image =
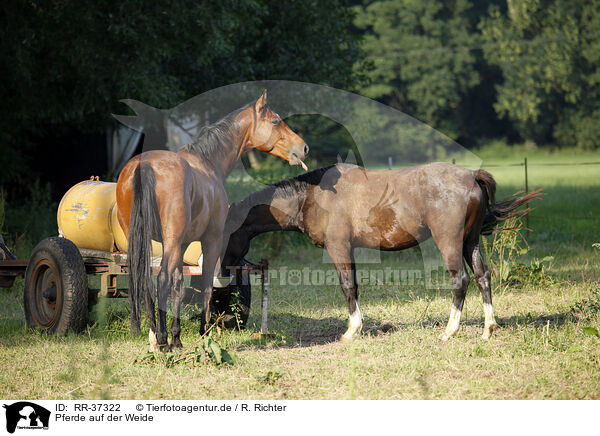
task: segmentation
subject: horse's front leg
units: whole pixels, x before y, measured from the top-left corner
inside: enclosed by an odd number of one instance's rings
[[[335,265],[340,279],[340,283],[347,302],[349,313],[349,325],[347,330],[341,337],[341,341],[350,341],[362,328],[362,315],[358,303],[358,289],[356,281],[356,273],[354,259],[352,249],[348,241],[339,241],[341,242],[328,243],[326,247],[328,253]]]

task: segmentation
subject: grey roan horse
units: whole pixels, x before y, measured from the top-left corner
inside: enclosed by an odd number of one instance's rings
[[[469,265],[481,290],[485,315],[484,338],[489,338],[497,326],[493,312],[489,270],[480,251],[480,234],[490,234],[499,222],[512,215],[518,207],[541,195],[539,191],[495,203],[496,184],[491,174],[483,170],[475,171],[444,163],[434,163],[405,169],[385,171],[371,171],[353,165],[341,164],[319,169],[269,186],[232,205],[229,211],[226,231],[230,236],[223,265],[237,265],[249,249],[251,239],[260,233],[278,230],[304,232],[316,246],[325,248],[335,264],[347,302],[350,316],[349,325],[341,340],[350,340],[362,327],[362,316],[359,308],[354,257],[354,247],[363,247],[384,250],[402,250],[416,245],[432,237],[441,252],[443,260],[450,274],[454,295],[449,321],[442,339],[446,340],[457,332],[469,279],[463,260]]]

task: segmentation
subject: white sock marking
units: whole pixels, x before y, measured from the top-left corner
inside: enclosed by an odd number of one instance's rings
[[[356,304],[356,311],[349,316],[349,326],[347,330],[344,334],[344,338],[348,339],[352,339],[356,333],[362,329],[362,314],[359,307],[358,302]]]
[[[149,330],[149,337],[150,347],[149,351],[151,352],[155,352],[159,351],[159,348],[157,338],[155,332],[153,332],[150,328]]]
[[[484,303],[483,305],[485,317],[485,325],[487,326],[491,324],[495,324],[495,319],[492,305],[487,303]]]
[[[445,333],[442,337],[442,339],[446,340],[450,337],[454,335],[458,331],[460,322],[461,314],[461,310],[456,308],[452,305],[448,323],[446,328]]]
[[[496,329],[497,325],[494,315],[492,304],[484,303],[483,305],[485,317],[485,323],[484,327],[483,338],[489,339],[492,334],[494,329]]]

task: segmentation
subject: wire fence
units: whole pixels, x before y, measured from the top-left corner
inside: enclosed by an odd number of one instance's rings
[[[527,157],[525,157],[522,162],[515,163],[491,164],[482,164],[482,167],[492,168],[495,167],[524,167],[524,187],[525,193],[529,193],[528,178],[528,168],[531,166],[539,167],[548,166],[583,166],[600,165],[600,161],[582,162],[550,162],[528,163]],[[529,211],[527,211],[525,215],[527,228],[529,228]],[[452,159],[452,163],[456,165],[456,159]],[[528,204],[525,205],[528,207]]]
[[[596,165],[600,165],[600,161],[595,162],[577,162],[555,163],[529,163],[528,166],[581,166]],[[525,166],[525,162],[521,162],[517,163],[493,164],[484,164],[481,166],[490,167],[508,167]]]

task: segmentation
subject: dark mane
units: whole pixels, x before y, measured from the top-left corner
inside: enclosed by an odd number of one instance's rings
[[[301,197],[306,191],[309,186],[313,186],[321,184],[322,179],[329,170],[334,169],[337,165],[331,165],[326,167],[320,168],[270,185],[259,191],[254,192],[245,198],[235,203],[231,204],[226,226],[226,232],[230,233],[240,228],[248,216],[249,212],[255,207],[265,205],[270,205],[274,198],[291,198],[295,196]]]
[[[193,143],[183,146],[181,150],[187,151],[198,155],[205,159],[213,160],[222,158],[226,147],[231,140],[231,135],[236,116],[249,105],[245,106],[232,112],[213,124],[201,127],[195,140]]]
[[[334,167],[336,165],[331,165],[326,167],[320,168],[276,183],[269,186],[262,191],[273,190],[273,198],[287,198],[295,195],[300,192],[305,191],[309,185],[319,185],[325,173]]]
[[[330,170],[336,166],[334,164],[326,167],[320,168],[270,185],[259,191],[254,192],[245,198],[231,205],[231,211],[235,210],[240,211],[245,210],[244,217],[251,208],[258,205],[264,204],[269,205],[274,198],[289,198],[302,193],[311,185],[319,185],[324,175]]]

